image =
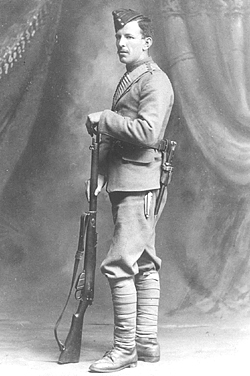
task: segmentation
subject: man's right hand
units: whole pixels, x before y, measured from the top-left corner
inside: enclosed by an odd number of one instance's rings
[[[90,114],[87,117],[86,123],[85,124],[88,132],[93,138],[93,135],[97,133],[97,131],[98,123],[99,123],[102,112],[103,111],[99,112],[98,112]]]

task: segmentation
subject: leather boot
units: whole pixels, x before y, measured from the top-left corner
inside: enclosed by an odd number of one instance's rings
[[[137,312],[136,335],[136,341],[138,360],[149,362],[158,362],[160,359],[160,346],[157,340],[158,324],[158,312],[160,293],[160,286],[159,275],[157,271],[153,270],[153,271],[136,274],[135,282],[137,293]]]
[[[157,362],[160,360],[160,346],[156,338],[137,338],[136,341],[137,352],[138,356],[138,360],[139,360],[152,363]]]
[[[89,369],[92,372],[104,373],[118,371],[128,367],[135,367],[137,364],[137,354],[135,342],[136,320],[136,292],[133,278],[123,279],[116,280],[109,279],[109,282],[111,290],[114,312],[114,344],[112,349],[104,354],[103,358],[93,363]]]

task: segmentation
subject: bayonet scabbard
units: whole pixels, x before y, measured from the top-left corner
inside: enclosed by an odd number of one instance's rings
[[[162,153],[161,177],[160,180],[160,190],[157,198],[155,210],[155,216],[157,216],[159,211],[164,194],[165,191],[168,185],[170,184],[172,176],[173,169],[172,162],[174,154],[177,144],[175,141],[166,140],[162,140],[166,142],[162,143],[163,147],[159,149]]]

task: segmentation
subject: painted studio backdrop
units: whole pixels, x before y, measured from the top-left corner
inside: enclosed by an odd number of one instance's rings
[[[250,307],[249,297],[250,183],[250,0],[150,0],[146,1],[76,0],[0,0],[0,271],[0,291],[1,317],[19,317],[28,313],[39,319],[48,318],[54,324],[65,301],[69,289],[75,253],[77,247],[80,215],[87,210],[84,182],[88,179],[90,171],[90,138],[85,129],[85,121],[88,113],[110,108],[115,87],[124,70],[116,54],[112,9],[130,7],[141,11],[150,16],[155,24],[155,39],[151,54],[160,67],[167,72],[173,84],[176,100],[174,110],[168,128],[168,137],[178,142],[174,163],[174,172],[167,203],[157,229],[157,250],[163,261],[161,272],[161,319],[167,320],[171,315],[182,312],[222,315],[233,313],[247,313]],[[100,273],[99,266],[109,247],[113,229],[110,206],[107,194],[103,191],[98,200],[98,250],[95,299],[87,320],[95,320],[95,313],[103,312],[103,320],[110,320],[110,297],[105,278]]]

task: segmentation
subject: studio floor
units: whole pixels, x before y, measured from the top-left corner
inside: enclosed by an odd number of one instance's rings
[[[161,362],[152,364],[139,361],[136,368],[126,369],[119,372],[114,372],[113,375],[128,376],[138,375],[151,376],[166,375],[170,376],[189,375],[211,375],[215,376],[234,375],[250,375],[249,355],[250,345],[250,319],[232,319],[212,318],[208,316],[200,317],[180,315],[165,320],[159,324],[159,338],[161,345]],[[53,323],[44,322],[29,318],[20,320],[2,317],[0,321],[0,369],[1,375],[54,376],[77,376],[89,373],[88,369],[90,364],[101,356],[112,344],[112,334],[113,328],[111,324],[84,323],[83,338],[80,363],[61,365],[57,363],[59,352],[53,333]],[[65,322],[60,329],[60,337],[65,338],[69,328]],[[98,322],[102,322],[101,313]]]

